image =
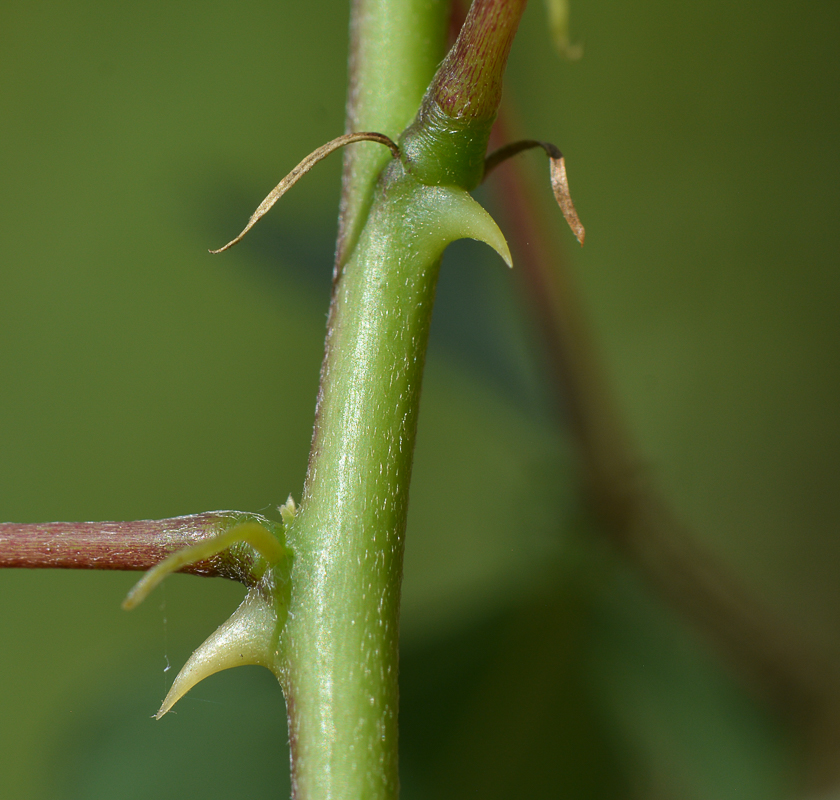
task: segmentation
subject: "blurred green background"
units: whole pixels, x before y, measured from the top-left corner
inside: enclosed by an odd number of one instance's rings
[[[5,0],[0,15],[0,521],[157,518],[222,508],[272,512],[290,491],[299,498],[308,450],[328,299],[340,170],[338,156],[317,167],[237,249],[214,259],[205,252],[234,236],[263,195],[299,158],[343,130],[348,10],[344,2],[80,3]],[[565,64],[552,51],[540,3],[529,8],[511,58],[508,88],[526,135],[558,142],[567,156],[574,197],[587,229],[587,248],[578,251],[545,189],[543,214],[553,214],[614,389],[652,477],[696,536],[782,617],[829,650],[840,646],[840,313],[838,190],[840,183],[840,4],[828,2],[595,2],[572,3],[572,39],[585,45],[583,61]],[[446,257],[425,384],[407,543],[402,677],[403,797],[772,799],[804,796],[808,768],[795,735],[750,696],[704,641],[582,523],[572,444],[554,419],[516,277],[476,243],[461,243]],[[132,574],[3,571],[0,578],[0,796],[10,798],[287,797],[286,735],[280,693],[270,673],[253,668],[225,672],[200,685],[160,724],[150,719],[185,657],[234,607],[243,591],[224,582],[178,576],[130,616],[118,608]],[[537,156],[526,167],[545,180]]]

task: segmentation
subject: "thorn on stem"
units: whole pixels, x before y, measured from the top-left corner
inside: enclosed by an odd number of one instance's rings
[[[223,252],[238,243],[259,220],[266,214],[282,195],[303,177],[316,164],[337,149],[356,142],[369,141],[380,143],[388,147],[396,159],[401,155],[398,146],[386,135],[374,132],[358,132],[343,135],[327,143],[310,154],[305,158],[285,177],[279,183],[259,205],[240,234],[222,247],[216,250],[208,250],[212,254],[217,254]]]
[[[501,163],[523,151],[538,147],[543,149],[549,157],[550,163],[550,178],[553,192],[556,200],[566,220],[579,243],[583,247],[585,236],[585,230],[579,218],[570,195],[564,157],[559,149],[553,144],[535,140],[522,140],[504,146],[490,154],[485,161],[484,179]]]

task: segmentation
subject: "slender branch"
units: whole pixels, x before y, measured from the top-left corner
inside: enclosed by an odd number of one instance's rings
[[[488,142],[502,92],[502,78],[515,34],[526,4],[525,0],[473,0],[455,43],[429,86],[414,122],[403,133],[400,140],[403,159],[418,178],[428,185],[456,185],[471,190],[480,184],[485,174],[485,159]]]
[[[236,512],[220,511],[166,519],[123,522],[59,522],[28,524],[0,523],[0,567],[120,570],[139,571],[148,570],[173,553],[186,547],[193,546],[218,535],[247,516]],[[179,571],[192,574],[241,580],[247,567],[238,556],[225,552],[186,566]]]

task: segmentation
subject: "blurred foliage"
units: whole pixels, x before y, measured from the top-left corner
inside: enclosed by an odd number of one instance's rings
[[[316,13],[302,3],[53,3],[8,1],[0,11],[0,513],[10,521],[155,518],[221,508],[267,511],[302,489],[329,292],[340,159],[322,164],[236,250],[214,259],[205,252],[235,235],[265,192],[302,156],[342,131],[348,10],[342,1]],[[839,5],[768,2],[677,4],[654,0],[644,3],[579,2],[572,5],[571,33],[587,54],[571,66],[556,58],[539,4],[528,12],[512,56],[508,91],[526,135],[556,141],[565,152],[576,204],[587,227],[587,247],[571,255],[584,304],[620,401],[652,477],[695,533],[784,618],[829,648],[840,639],[840,484],[838,205],[840,108]],[[433,330],[412,493],[405,580],[402,737],[403,797],[784,798],[801,793],[797,738],[750,696],[706,645],[589,528],[577,500],[574,452],[551,414],[529,317],[512,276],[488,250],[462,243],[447,256]],[[128,616],[118,609],[132,575],[3,572],[0,576],[0,795],[11,798],[282,797],[288,784],[282,698],[269,673],[250,668],[216,675],[159,724],[151,719],[176,668],[236,603],[242,589],[221,582],[175,577],[144,607]],[[546,187],[539,214],[554,215],[558,240],[572,244]]]

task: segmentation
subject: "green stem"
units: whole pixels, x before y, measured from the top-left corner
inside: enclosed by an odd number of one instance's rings
[[[286,534],[295,556],[291,602],[283,640],[288,667],[283,682],[288,704],[295,798],[397,797],[398,616],[405,523],[421,381],[440,256],[448,243],[465,235],[485,240],[506,254],[506,247],[493,222],[462,189],[423,186],[396,164],[374,205],[358,247],[341,272],[331,314],[312,452],[300,511]]]
[[[495,80],[452,77],[462,99],[472,95],[481,117],[455,116],[439,106],[433,81],[415,121],[404,134],[402,160],[393,160],[381,174],[380,152],[348,169],[343,216],[344,228],[330,313],[310,461],[299,512],[285,532],[294,556],[288,619],[281,635],[278,668],[288,707],[294,796],[297,800],[353,798],[393,800],[399,792],[397,727],[399,610],[404,534],[422,376],[440,257],[448,243],[464,236],[486,241],[510,263],[506,243],[491,218],[466,192],[476,183],[472,165],[479,150],[481,168],[499,91],[497,85],[524,2],[515,0],[516,14],[491,15],[489,38],[502,42],[490,53],[479,47],[480,57],[496,63]],[[422,68],[371,70],[369,64],[382,57],[381,44],[360,36],[354,58],[365,65],[357,75],[355,122],[368,129],[411,122],[402,104],[397,112],[382,108],[363,81],[407,80],[417,104],[422,94],[417,80],[430,77],[428,51]],[[361,0],[354,12],[392,16],[401,3]],[[378,30],[370,16],[354,17],[355,32]],[[471,13],[465,31],[475,36],[468,23],[487,25],[488,15]],[[463,53],[444,62],[445,72],[465,65]],[[395,48],[383,63],[396,66],[406,56]],[[479,11],[506,5],[498,0],[478,0]],[[403,41],[416,41],[417,23],[413,29],[398,32]],[[435,4],[405,4],[435,14]]]
[[[354,410],[378,417],[377,409],[368,409],[381,385],[364,387],[370,371],[385,374],[364,358],[352,369],[354,349],[372,353],[369,331],[379,330],[386,298],[378,297],[370,278],[356,264],[342,269],[357,243],[371,209],[375,183],[391,156],[381,148],[357,147],[346,150],[336,267],[341,277],[334,288],[313,445],[300,514],[287,536],[297,555],[290,612],[283,638],[288,666],[284,679],[292,754],[292,780],[294,798],[397,797],[398,612],[406,491],[392,492],[382,481],[407,489],[416,413],[416,398],[405,397],[394,411],[412,440],[394,450],[393,434],[377,438],[374,431],[353,422]],[[354,0],[352,5],[350,71],[346,131],[377,130],[395,139],[411,120],[444,52],[448,2],[441,0]],[[419,384],[434,286],[433,275],[418,284],[415,280],[401,307],[389,320],[410,317],[408,328],[421,328],[420,339],[410,343],[398,393]],[[371,472],[364,467],[384,455],[388,468]],[[359,308],[347,311],[347,297],[360,298]],[[375,505],[391,494],[379,520]],[[367,493],[372,479],[377,500]],[[372,441],[377,454],[364,451]]]
[[[288,535],[296,556],[291,611],[287,628],[291,666],[286,693],[289,706],[295,798],[334,798],[343,797],[388,798],[397,796],[398,611],[406,508],[419,390],[438,265],[417,273],[416,264],[404,262],[396,272],[392,263],[354,257],[344,268],[333,307],[311,462],[298,519]],[[392,236],[383,246],[390,250],[396,243],[387,221],[376,229],[380,236]]]

